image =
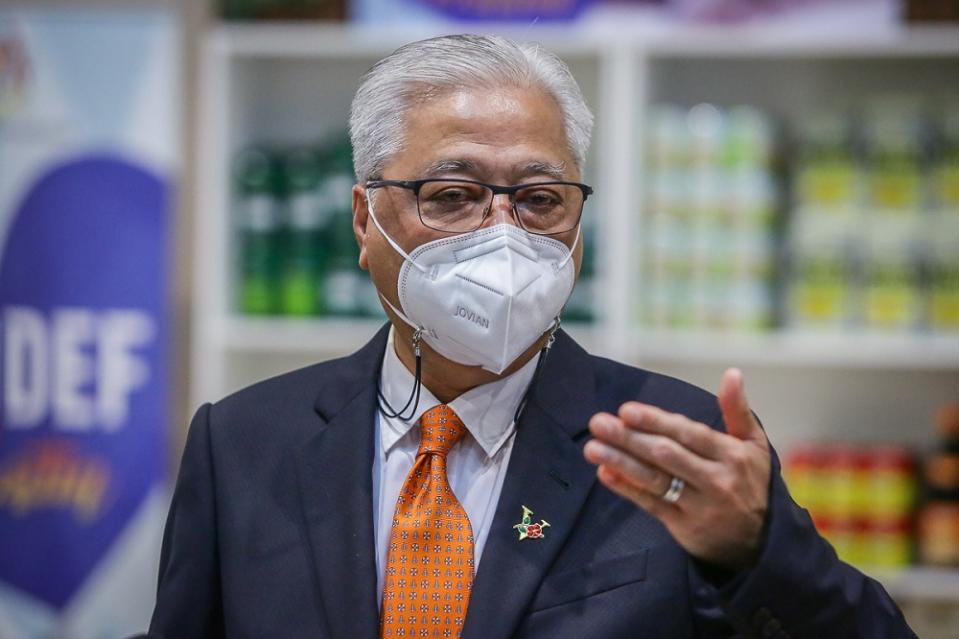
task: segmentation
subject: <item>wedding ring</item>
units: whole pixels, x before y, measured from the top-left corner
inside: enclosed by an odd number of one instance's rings
[[[662,495],[662,499],[668,503],[676,503],[680,498],[686,483],[681,479],[676,477],[672,477],[669,487],[666,492]]]

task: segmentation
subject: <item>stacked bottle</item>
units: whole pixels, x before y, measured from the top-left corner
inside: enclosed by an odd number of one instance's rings
[[[276,157],[267,149],[258,147],[245,150],[238,156],[235,163],[236,185],[236,215],[239,239],[241,245],[238,290],[238,304],[243,312],[253,314],[271,314],[279,311],[279,286],[280,262],[283,251],[281,230],[282,220],[282,202]]]
[[[928,494],[926,502],[919,514],[919,556],[923,563],[948,566],[959,566],[959,405],[945,405],[937,412],[936,425],[940,440],[937,448],[926,461],[924,471]]]
[[[358,250],[352,227],[352,188],[354,181],[349,142],[341,137],[328,143],[312,146],[274,147],[259,145],[242,150],[235,160],[235,204],[240,260],[237,303],[242,313],[299,316],[331,315],[383,317],[383,312],[369,276],[358,267]]]
[[[643,235],[643,268],[647,278],[639,315],[648,326],[678,328],[726,328],[740,330],[762,330],[773,325],[776,311],[773,284],[776,269],[779,187],[774,167],[774,128],[769,117],[752,107],[719,108],[708,103],[688,109],[668,105],[655,108],[648,125],[648,213]]]
[[[913,457],[906,448],[896,445],[857,446],[849,444],[802,445],[790,451],[784,463],[784,476],[795,500],[808,510],[818,530],[833,546],[842,559],[860,566],[890,568],[908,565],[912,559],[912,521],[916,491],[916,483]]]
[[[937,112],[921,100],[908,96],[871,100],[858,109],[833,110],[816,114],[800,123],[788,245],[791,253],[786,310],[786,323],[797,328],[836,329],[860,327],[886,331],[959,330],[959,117],[948,107]]]

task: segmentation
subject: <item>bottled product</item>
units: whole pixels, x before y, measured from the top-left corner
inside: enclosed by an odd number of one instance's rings
[[[648,125],[649,151],[647,224],[644,230],[643,265],[646,279],[639,315],[646,324],[659,327],[755,330],[767,329],[775,323],[775,280],[779,195],[774,166],[774,131],[768,116],[751,107],[720,108],[710,104],[700,104],[688,109],[666,104],[653,109]]]
[[[826,111],[813,114],[799,124],[794,191],[794,204],[789,227],[789,277],[786,308],[788,325],[796,328],[837,329],[853,324],[856,310],[856,274],[858,256],[855,249],[859,220],[863,179],[856,156],[849,115],[842,111]]]
[[[861,168],[857,158],[850,117],[846,112],[838,110],[814,113],[799,123],[796,155],[795,214],[801,219],[824,216],[845,221],[846,225],[853,225],[861,207],[863,183]]]
[[[842,218],[825,215],[812,215],[792,221],[790,241],[791,247],[790,283],[787,300],[787,312],[790,325],[797,328],[839,329],[852,323],[856,306],[856,289],[855,285],[856,255],[853,241],[847,234],[848,227]]]
[[[340,137],[323,145],[287,147],[275,150],[260,146],[243,150],[235,160],[235,195],[240,259],[237,304],[241,312],[255,314],[365,316],[384,317],[379,298],[368,276],[358,265],[358,249],[352,226],[352,189],[354,182],[350,144],[345,138]]]
[[[866,198],[865,205],[871,216],[880,218],[884,216],[918,216],[924,207],[924,195],[923,172],[926,153],[925,136],[927,125],[925,113],[921,101],[908,95],[899,97],[877,98],[867,102],[864,111],[864,128],[863,141],[866,171]]]
[[[919,543],[919,555],[922,562],[935,565],[959,566],[959,404],[945,404],[936,413],[936,430],[941,441],[926,461],[924,471],[927,487],[927,502],[920,511],[918,519]]]
[[[933,331],[948,332],[959,331],[959,222],[959,216],[955,219],[949,219],[947,224],[931,224],[930,229],[936,229],[936,233],[928,240],[928,272],[929,276],[928,295],[928,322]]]
[[[346,16],[346,3],[342,0],[219,0],[218,4],[220,13],[224,18],[238,20],[263,19],[279,19],[283,20],[306,19],[343,20]]]
[[[280,291],[281,295],[280,312],[289,315],[315,315],[325,312],[325,298],[323,290],[323,275],[326,257],[324,238],[328,222],[327,208],[320,189],[322,168],[314,149],[303,147],[288,151],[283,159],[287,204],[288,232],[287,248],[284,252]]]
[[[819,532],[831,543],[842,559],[861,566],[891,568],[904,566],[911,562],[913,552],[912,515],[916,497],[916,476],[913,458],[908,450],[898,445],[807,444],[790,451],[784,462],[784,477],[795,500],[809,511]]]
[[[938,114],[938,143],[935,147],[932,165],[932,186],[931,190],[932,208],[944,215],[959,217],[959,100],[942,104]]]
[[[928,292],[928,321],[931,328],[937,331],[959,331],[959,101],[944,103],[940,110],[939,143],[936,147],[931,172],[931,212],[927,225],[930,233],[927,238],[929,273]]]
[[[925,506],[920,513],[918,521],[919,537],[919,558],[925,564],[947,566],[959,566],[959,502],[949,501],[932,501]]]
[[[327,245],[329,257],[325,274],[326,310],[329,315],[350,316],[363,315],[366,310],[362,296],[364,284],[370,283],[368,277],[358,266],[359,252],[352,227],[352,187],[354,183],[351,150],[348,142],[337,142],[327,148],[325,155],[325,173],[321,189],[326,208],[325,214],[329,219],[329,230],[327,234]]]
[[[921,255],[914,221],[908,218],[879,220],[861,229],[864,259],[863,263],[861,321],[868,326],[881,329],[911,329],[920,328],[924,310],[921,277]]]
[[[235,164],[236,204],[238,215],[241,265],[238,284],[238,303],[242,312],[253,314],[263,314],[276,313],[279,309],[277,292],[282,248],[282,204],[276,159],[270,152],[263,148],[251,148],[240,152]]]

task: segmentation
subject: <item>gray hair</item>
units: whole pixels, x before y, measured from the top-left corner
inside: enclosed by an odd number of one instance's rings
[[[352,103],[350,118],[350,136],[353,150],[355,174],[360,183],[378,177],[384,166],[403,147],[406,110],[417,101],[444,91],[465,87],[480,88],[511,86],[523,87],[538,86],[554,98],[562,113],[569,148],[579,169],[583,169],[591,137],[593,116],[583,97],[580,89],[565,63],[554,54],[533,43],[517,43],[499,36],[451,35],[428,39],[404,45],[374,65],[363,77]]]

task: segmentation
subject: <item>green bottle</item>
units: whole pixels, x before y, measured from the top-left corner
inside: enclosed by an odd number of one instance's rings
[[[277,287],[282,238],[280,223],[282,212],[282,201],[280,197],[276,162],[267,150],[260,148],[250,148],[241,152],[236,159],[235,168],[238,234],[240,241],[240,271],[237,286],[240,312],[251,314],[270,314],[278,312]]]
[[[369,281],[367,276],[358,266],[359,253],[352,227],[352,188],[354,181],[351,150],[348,142],[338,141],[327,149],[327,169],[322,189],[326,204],[329,208],[329,222],[326,235],[329,257],[325,273],[324,290],[326,294],[326,310],[328,314],[338,316],[358,316],[364,314],[361,302],[364,283]]]
[[[286,249],[283,253],[280,286],[280,309],[283,314],[300,316],[324,313],[323,275],[326,249],[323,240],[323,235],[327,222],[328,209],[323,200],[321,189],[322,167],[316,153],[310,148],[298,148],[285,153],[283,164],[284,170],[287,220]]]

